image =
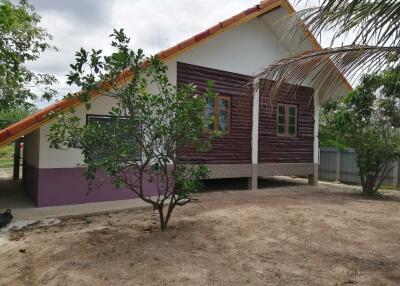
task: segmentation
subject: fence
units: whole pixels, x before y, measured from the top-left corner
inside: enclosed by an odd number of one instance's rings
[[[344,183],[353,184],[360,184],[360,179],[358,173],[358,168],[356,162],[356,153],[351,149],[343,151],[339,151],[334,148],[320,148],[320,155],[319,176],[321,180],[336,181]],[[392,186],[393,189],[397,189],[399,185],[399,162],[393,162],[390,167],[393,167],[393,171],[386,177],[383,183],[383,186]]]

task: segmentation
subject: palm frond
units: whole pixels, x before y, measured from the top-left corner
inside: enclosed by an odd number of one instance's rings
[[[342,76],[345,76],[350,82],[365,72],[374,73],[378,71],[383,67],[398,64],[400,56],[400,47],[359,46],[350,45],[334,48],[327,48],[319,50],[306,52],[289,58],[283,59],[269,66],[261,73],[257,75],[258,82],[262,82],[261,78],[275,81],[269,88],[268,96],[270,100],[274,99],[278,92],[284,88],[287,92],[291,92],[299,86],[303,85],[313,87],[315,91],[315,95],[321,103],[333,96],[342,96],[346,90],[342,88],[347,84]]]
[[[325,31],[334,31],[334,38],[342,36],[348,33],[352,33],[354,37],[353,45],[399,46],[400,40],[400,1],[394,0],[322,0],[320,6],[313,8],[307,8],[296,13],[296,19],[297,25],[306,25],[311,33],[315,35],[319,35]]]

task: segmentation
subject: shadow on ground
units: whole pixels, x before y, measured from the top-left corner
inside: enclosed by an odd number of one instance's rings
[[[248,178],[231,178],[227,179],[212,179],[204,181],[205,186],[204,191],[209,191],[240,190],[244,190],[248,189]],[[275,188],[290,187],[300,185],[304,185],[304,183],[299,182],[295,181],[283,180],[270,177],[272,178],[258,178],[258,189],[269,188]]]
[[[8,179],[0,178],[0,212],[2,209],[15,208],[22,208],[33,207],[34,205],[32,201],[27,194],[23,189],[21,180],[15,181]]]

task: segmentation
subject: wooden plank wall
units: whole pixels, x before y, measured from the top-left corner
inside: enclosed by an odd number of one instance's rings
[[[267,91],[270,89],[271,81],[264,81],[260,93],[259,135],[259,141],[258,145],[259,151],[258,158],[260,163],[313,163],[313,157],[314,108],[313,97],[313,89],[304,87],[299,87],[290,92],[286,92],[279,90],[273,102],[268,102],[268,95]],[[297,106],[297,137],[285,137],[277,136],[277,103],[292,104]]]
[[[207,87],[207,81],[212,80],[215,84],[213,90],[220,95],[231,97],[231,132],[221,137],[213,140],[211,150],[207,152],[198,152],[193,148],[189,148],[181,151],[178,155],[178,159],[184,162],[192,163],[227,164],[236,164],[251,163],[251,139],[252,117],[252,93],[248,83],[252,80],[249,76],[213,69],[182,63],[177,63],[177,84],[196,84],[199,90],[205,90]]]
[[[300,87],[289,93],[278,91],[277,98],[274,102],[265,104],[266,97],[271,81],[264,81],[260,94],[259,141],[259,163],[313,163],[313,155],[314,109],[312,88]],[[231,117],[231,132],[223,137],[215,139],[209,152],[198,152],[193,148],[188,148],[178,153],[178,159],[184,162],[193,163],[224,164],[242,164],[251,163],[251,140],[252,118],[252,92],[248,84],[253,79],[249,76],[218,70],[182,63],[177,63],[177,85],[192,83],[197,85],[198,89],[204,91],[207,87],[207,79],[215,82],[214,91],[223,96],[230,96],[232,104]],[[276,106],[279,103],[293,104],[298,106],[297,131],[297,137],[277,137],[277,123]]]

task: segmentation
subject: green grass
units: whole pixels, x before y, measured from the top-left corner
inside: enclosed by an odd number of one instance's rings
[[[13,147],[12,145],[8,145],[4,147],[0,147],[0,168],[5,168],[12,167],[13,165]]]
[[[0,158],[6,157],[9,156],[7,157],[12,157],[13,153],[13,145],[7,145],[3,147],[0,147]]]
[[[379,189],[380,192],[388,192],[393,191],[393,189],[392,185],[382,185]],[[353,182],[348,182],[342,181],[339,183],[344,184],[351,186],[360,186],[360,184],[357,184]],[[318,178],[322,181],[330,182],[334,183],[335,181],[335,180],[327,178],[322,177]],[[397,190],[395,191],[400,191],[400,185]]]
[[[393,190],[393,186],[389,185],[382,185],[379,190],[384,192],[387,191],[391,191]],[[399,189],[396,190],[399,191]]]
[[[0,168],[6,168],[13,167],[13,160],[11,159],[5,159],[1,158],[0,161]]]

